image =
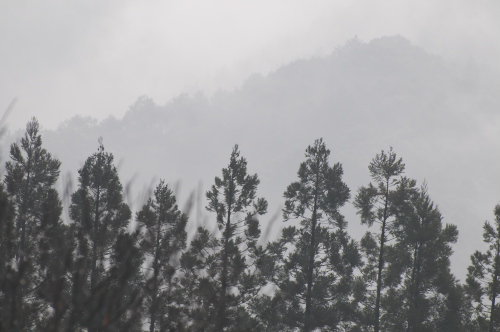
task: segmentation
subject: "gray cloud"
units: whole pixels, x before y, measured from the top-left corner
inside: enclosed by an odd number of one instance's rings
[[[483,0],[473,2],[464,0],[422,1],[405,2],[393,0],[370,2],[358,0],[348,1],[227,1],[188,1],[44,1],[5,1],[0,4],[0,78],[0,106],[6,107],[15,95],[20,99],[10,119],[11,127],[22,127],[32,114],[37,116],[45,127],[54,127],[63,120],[75,114],[90,115],[101,119],[110,114],[121,116],[139,95],[148,94],[161,104],[182,92],[200,90],[210,93],[220,88],[233,89],[254,72],[266,73],[294,59],[326,54],[354,36],[367,41],[380,36],[400,34],[426,49],[456,61],[472,59],[479,64],[496,66],[500,50],[497,34],[500,24],[497,18],[500,7],[499,2]]]

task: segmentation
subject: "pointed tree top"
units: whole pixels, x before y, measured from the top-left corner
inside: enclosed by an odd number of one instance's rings
[[[104,152],[103,139],[101,135],[98,139],[99,146],[98,148],[98,152],[100,153]]]
[[[383,149],[379,155],[378,153],[371,162],[369,166],[369,170],[372,178],[379,182],[384,181],[382,180],[388,181],[391,177],[400,175],[400,174],[404,173],[405,165],[402,160],[402,158],[397,159],[397,156],[392,147],[387,154]]]

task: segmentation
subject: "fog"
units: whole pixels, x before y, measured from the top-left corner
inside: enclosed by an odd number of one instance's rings
[[[463,280],[471,252],[481,246],[481,224],[492,217],[492,209],[500,198],[499,115],[498,78],[500,43],[498,39],[500,3],[492,1],[383,1],[368,3],[360,1],[248,1],[174,1],[44,2],[24,1],[0,3],[0,106],[6,108],[16,96],[18,101],[6,122],[13,133],[35,115],[45,129],[46,147],[63,161],[63,172],[75,181],[77,168],[97,147],[97,137],[103,136],[106,148],[116,154],[123,182],[133,184],[130,202],[138,209],[140,192],[161,177],[178,187],[181,206],[194,190],[203,193],[227,163],[232,146],[238,143],[252,173],[257,172],[262,180],[260,193],[271,202],[267,222],[279,214],[282,192],[294,180],[306,147],[322,136],[332,151],[332,161],[344,163],[346,181],[354,196],[358,187],[369,183],[367,165],[377,152],[392,146],[407,164],[407,176],[428,182],[430,194],[442,210],[445,222],[457,224],[461,235],[453,257],[454,272]],[[364,229],[350,206],[345,211],[353,234],[358,239]],[[196,222],[209,219],[203,212],[204,203],[200,197]],[[103,122],[74,117],[89,116]]]
[[[326,55],[355,36],[365,42],[387,35],[402,35],[416,45],[454,62],[472,61],[477,64],[498,67],[500,48],[497,36],[500,4],[494,1],[473,1],[459,0],[402,2],[394,0],[369,3],[365,1],[219,1],[195,1],[79,1],[73,2],[3,1],[0,5],[0,104],[5,108],[15,96],[20,100],[9,120],[11,128],[22,128],[31,116],[37,116],[45,128],[56,128],[58,124],[76,114],[87,115],[102,119],[111,114],[121,117],[138,96],[146,94],[161,105],[181,93],[201,91],[209,95],[220,89],[234,89],[253,73],[265,74],[296,59]]]

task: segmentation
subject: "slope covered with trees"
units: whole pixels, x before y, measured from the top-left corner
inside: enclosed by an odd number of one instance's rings
[[[74,154],[74,150],[90,156],[94,151],[96,137],[103,136],[108,151],[113,152],[124,183],[124,197],[134,211],[138,211],[160,178],[167,179],[182,208],[192,191],[200,189],[196,196],[202,197],[220,166],[217,161],[226,158],[225,152],[237,142],[247,153],[262,181],[260,191],[270,204],[268,218],[281,215],[281,189],[288,185],[302,159],[302,146],[320,136],[329,142],[346,169],[345,180],[353,190],[370,182],[365,166],[381,147],[393,146],[398,152],[407,156],[407,162],[414,177],[427,180],[433,187],[433,198],[439,202],[440,211],[474,238],[480,238],[481,232],[469,220],[487,220],[487,211],[497,203],[493,197],[500,195],[496,185],[500,180],[496,165],[500,164],[499,155],[491,152],[500,150],[498,132],[500,117],[498,111],[500,82],[496,73],[473,62],[462,64],[453,63],[413,45],[403,37],[395,36],[364,42],[355,39],[338,48],[329,56],[297,60],[265,75],[255,74],[233,91],[220,91],[210,96],[199,93],[180,96],[161,105],[147,97],[140,97],[130,108],[123,118],[109,118],[101,122],[89,118],[75,117],[63,123],[57,130],[44,132],[44,141],[48,149],[55,152],[62,162],[61,174],[64,179],[70,174],[75,185],[77,180],[74,170],[80,168],[83,161]],[[475,248],[475,244],[461,236],[456,256],[468,256]],[[357,224],[349,224],[350,230],[359,241],[365,230]],[[197,213],[196,223],[207,217],[200,201],[193,211]],[[462,271],[467,270],[464,261],[453,257],[452,264]],[[349,206],[343,211],[347,218],[354,218],[357,211]],[[472,205],[475,209],[461,209]],[[197,226],[188,224],[188,230]],[[465,280],[465,272],[459,275]]]
[[[474,133],[487,120],[494,124],[498,117],[493,111],[498,100],[482,88],[463,97],[461,73],[440,58],[428,54],[399,37],[380,39],[367,44],[354,40],[326,58],[297,61],[264,77],[253,76],[236,92],[221,92],[208,99],[201,95],[183,96],[161,107],[146,97],[140,98],[123,119],[110,118],[100,123],[77,116],[53,132],[41,131],[36,118],[28,123],[22,139],[12,144],[0,187],[0,330],[175,331],[494,331],[498,323],[498,204],[495,208],[495,223],[481,226],[479,215],[490,216],[489,209],[499,201],[492,188],[496,176],[488,168],[474,173],[475,165],[490,161],[494,166],[496,156],[481,154],[495,145],[488,132]],[[174,183],[182,179],[182,188],[195,188],[199,180],[218,174],[232,147],[228,164],[203,196],[203,184],[184,208],[177,205],[188,197]],[[461,142],[483,140],[481,147],[466,145],[459,151],[447,145],[450,139]],[[466,257],[476,249],[469,262],[453,265],[453,250],[460,250],[458,257]],[[452,167],[440,154],[455,160],[465,152],[470,157]],[[157,176],[166,178],[152,187],[144,191],[141,186]],[[483,106],[473,117],[463,118],[466,107]],[[332,143],[335,158],[343,163],[331,163],[326,141]],[[482,195],[474,199],[477,184],[483,184]],[[106,149],[101,138],[96,153],[95,141],[104,134]],[[235,142],[244,143],[245,158]],[[487,249],[479,247],[481,231]],[[276,219],[285,221],[285,228],[275,223]],[[465,238],[466,247],[454,245]],[[404,154],[406,165],[395,153]],[[395,148],[377,152],[394,143]],[[435,126],[440,121],[451,126]]]

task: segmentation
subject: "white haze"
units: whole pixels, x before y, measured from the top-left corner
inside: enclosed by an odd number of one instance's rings
[[[344,163],[346,181],[354,195],[358,187],[368,183],[367,165],[377,152],[392,145],[407,163],[407,175],[421,181],[427,179],[431,196],[440,206],[445,222],[457,224],[461,235],[453,257],[454,272],[463,280],[470,253],[481,246],[481,227],[484,220],[491,219],[493,206],[500,198],[500,155],[498,79],[490,79],[498,74],[500,53],[500,2],[479,0],[401,1],[170,1],[60,1],[4,1],[0,3],[0,107],[6,108],[15,96],[19,98],[8,120],[10,129],[22,128],[32,116],[36,116],[45,128],[53,129],[76,114],[104,119],[111,115],[120,119],[142,94],[150,96],[157,105],[171,105],[173,130],[164,136],[165,148],[159,157],[146,154],[150,145],[144,137],[127,137],[128,131],[115,137],[91,128],[46,137],[47,148],[62,160],[64,172],[69,171],[74,181],[78,166],[96,147],[97,137],[103,134],[106,148],[115,153],[117,161],[124,160],[119,173],[125,183],[142,171],[134,189],[134,195],[155,176],[165,178],[169,183],[182,182],[180,205],[201,180],[203,193],[226,164],[232,145],[238,142],[249,163],[249,171],[258,173],[262,181],[260,194],[270,200],[270,216],[278,211],[284,189],[294,179],[305,148],[322,135],[332,152],[332,161]],[[436,54],[453,70],[465,70],[456,75],[470,79],[476,71],[482,74],[467,91],[446,85],[436,105],[431,98],[413,99],[418,94],[377,101],[374,91],[368,96],[380,104],[372,105],[376,111],[384,111],[383,102],[416,112],[425,111],[426,116],[412,129],[410,119],[401,119],[400,109],[390,109],[378,119],[375,111],[367,118],[334,113],[349,110],[365,111],[367,103],[351,104],[355,97],[333,105],[341,106],[325,116],[332,128],[324,121],[320,130],[306,128],[296,136],[289,127],[284,133],[280,125],[289,110],[302,120],[312,108],[324,117],[329,105],[300,104],[296,98],[273,100],[275,96],[286,95],[290,89],[279,84],[287,74],[296,75],[292,65],[273,75],[275,70],[296,60],[327,56],[356,36],[366,43],[383,36],[401,35],[426,52]],[[267,118],[265,135],[257,135],[233,118],[220,132],[195,125],[215,123],[235,111],[242,113],[246,120],[252,121],[252,104]],[[170,101],[183,92],[194,93],[201,91],[210,98],[210,107],[201,100],[199,113],[189,108],[185,120],[182,101]],[[345,213],[357,239],[364,230],[350,207]],[[321,84],[317,82],[303,95],[328,97],[328,91],[321,91]],[[382,122],[384,116],[390,124],[403,125],[394,131],[369,127]],[[269,99],[244,101],[246,96],[259,96],[263,81]],[[132,152],[132,143],[143,145],[139,160]],[[125,119],[119,126],[140,123],[141,112],[137,118]],[[429,81],[429,92],[439,91],[439,83]],[[342,122],[360,124],[352,128],[342,128]],[[190,112],[200,117],[193,125],[189,118]],[[59,137],[74,137],[73,146]],[[117,120],[109,119],[105,128],[112,128]],[[295,131],[302,124],[289,121]],[[347,86],[356,80],[345,75]],[[236,92],[220,93],[219,88]]]
[[[337,46],[356,36],[365,42],[386,35],[402,35],[413,43],[453,61],[472,61],[481,65],[497,66],[500,55],[499,30],[500,2],[483,0],[362,1],[358,0],[331,1],[263,0],[241,1],[220,0],[208,1],[131,1],[62,1],[9,0],[0,2],[0,105],[4,108],[17,96],[19,101],[9,119],[12,128],[21,128],[31,116],[37,116],[45,128],[54,128],[63,120],[76,114],[87,115],[102,119],[111,114],[121,117],[138,96],[147,94],[160,104],[183,92],[202,91],[208,95],[219,89],[233,89],[241,84],[246,77],[256,72],[264,74],[295,59],[328,54]]]

